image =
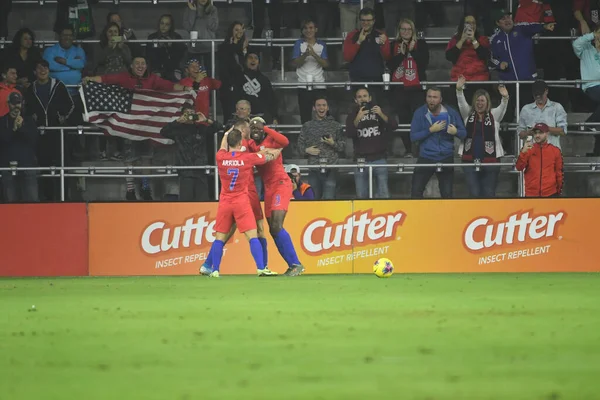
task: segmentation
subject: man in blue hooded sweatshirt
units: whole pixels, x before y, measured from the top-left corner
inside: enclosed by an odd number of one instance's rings
[[[454,138],[457,137],[462,140],[466,137],[466,130],[461,117],[457,111],[450,107],[442,104],[441,88],[432,87],[427,90],[426,103],[415,111],[412,119],[410,136],[412,141],[419,144],[419,156],[416,164],[454,163]],[[442,198],[453,198],[453,177],[454,167],[444,167],[439,173],[435,167],[418,167],[413,172],[411,198],[423,198],[423,194],[427,184],[432,175],[436,173],[439,183],[439,188]]]

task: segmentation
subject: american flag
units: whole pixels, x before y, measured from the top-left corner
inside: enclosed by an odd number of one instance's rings
[[[108,135],[122,137],[131,140],[152,140],[164,144],[173,144],[172,140],[160,136],[161,129],[168,123],[178,119],[181,114],[181,108],[184,103],[194,104],[195,92],[160,92],[148,90],[132,90],[123,88],[117,85],[111,85],[89,82],[79,88],[84,107],[85,121],[96,125]]]

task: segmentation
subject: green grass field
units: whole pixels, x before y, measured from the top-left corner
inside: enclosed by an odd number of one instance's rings
[[[600,274],[397,275],[388,280],[369,276],[305,276],[294,278],[223,277],[219,280],[199,277],[0,279],[0,399],[403,399],[600,399]]]

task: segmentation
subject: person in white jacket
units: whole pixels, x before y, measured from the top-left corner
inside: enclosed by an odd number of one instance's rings
[[[460,76],[457,82],[456,90],[460,114],[464,121],[467,133],[465,140],[460,144],[459,151],[463,163],[497,163],[499,158],[503,156],[504,152],[499,133],[500,129],[500,122],[506,113],[509,96],[506,87],[500,85],[498,89],[502,97],[500,105],[492,110],[490,95],[486,90],[479,89],[475,92],[471,105],[469,105],[463,91],[466,80],[464,76]],[[481,166],[478,172],[475,167],[469,166],[463,168],[471,197],[478,198],[494,198],[495,194],[500,167]]]
[[[589,117],[586,121],[595,123],[600,122],[600,25],[593,33],[589,33],[580,37],[574,41],[572,45],[575,53],[580,60],[581,74],[581,79],[585,81],[593,81],[591,82],[585,82],[582,87],[585,94],[597,104],[597,108]],[[588,154],[590,156],[600,156],[600,139],[596,135],[594,148],[592,153]],[[592,127],[591,130],[595,131],[600,130],[600,127]]]

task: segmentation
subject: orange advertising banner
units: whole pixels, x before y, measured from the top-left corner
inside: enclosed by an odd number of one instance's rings
[[[300,259],[309,274],[351,273],[371,273],[374,261],[381,257],[391,258],[398,272],[425,273],[456,272],[523,272],[600,271],[600,265],[595,254],[596,238],[588,233],[589,227],[600,226],[600,215],[590,211],[600,208],[599,199],[516,199],[512,200],[462,200],[293,202],[285,222],[286,230],[290,233]],[[90,275],[172,275],[197,274],[214,240],[214,225],[217,203],[138,203],[134,204],[89,204],[89,263]],[[246,239],[238,231],[226,246],[221,269],[222,274],[253,274],[255,268]],[[282,273],[287,267],[268,234],[269,246],[269,268]]]
[[[383,256],[392,260],[397,272],[426,273],[513,272],[571,272],[600,271],[600,263],[596,254],[597,238],[592,233],[592,227],[600,225],[600,215],[593,211],[600,207],[600,199],[512,199],[508,200],[450,200],[354,202],[354,210],[374,210],[377,215],[396,213],[403,216],[403,224],[397,231],[395,241],[384,244],[370,244],[360,249],[366,253],[383,251]],[[354,273],[372,272],[371,264],[379,257],[375,256],[354,264]]]
[[[205,260],[214,239],[214,225],[218,203],[146,203],[116,204],[89,204],[90,229],[89,236],[90,276],[141,275],[181,275],[198,274],[200,266]],[[303,253],[300,241],[300,233],[307,221],[320,215],[327,215],[331,221],[342,220],[351,214],[352,202],[330,202],[294,203],[286,216],[285,226],[291,235],[302,262],[307,266],[307,273],[352,273],[352,262],[318,265],[322,254]],[[256,274],[256,267],[251,256],[249,245],[244,235],[237,232],[225,246],[221,269],[222,274]],[[270,269],[282,273],[288,268],[267,232]],[[341,249],[328,254],[329,257],[344,255],[347,251]]]

